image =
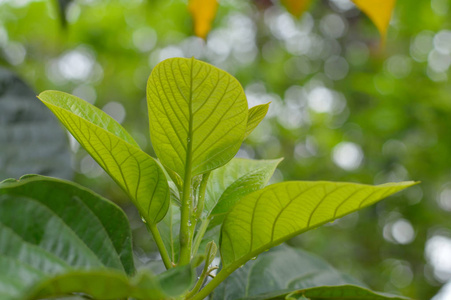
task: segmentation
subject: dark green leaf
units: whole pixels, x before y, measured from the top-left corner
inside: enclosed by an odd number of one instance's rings
[[[26,290],[38,282],[56,275],[79,269],[114,269],[124,274],[131,274],[135,273],[131,245],[131,234],[127,219],[123,211],[111,202],[75,184],[55,179],[39,176],[34,176],[16,182],[6,181],[0,185],[0,267],[1,271],[0,282],[0,293],[8,294],[11,299],[16,299]]]
[[[334,299],[340,300],[351,299],[370,299],[378,300],[389,299],[404,300],[408,298],[369,291],[361,282],[339,272],[322,259],[303,250],[290,247],[286,245],[282,245],[262,254],[255,260],[251,261],[233,273],[214,291],[213,300],[252,299],[303,299],[303,297],[313,300]]]

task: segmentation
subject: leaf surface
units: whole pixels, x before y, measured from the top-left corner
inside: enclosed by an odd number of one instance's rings
[[[236,154],[244,138],[247,124],[247,101],[243,90],[238,81],[229,74],[211,65],[194,59],[172,58],[159,63],[153,70],[148,80],[147,91],[151,140],[156,153],[162,164],[179,174],[181,178],[185,178],[185,172],[191,172],[192,176],[204,173],[224,165]]]
[[[217,11],[218,5],[218,0],[190,0],[188,4],[188,9],[194,20],[194,30],[196,35],[200,37],[205,39],[208,33],[211,29],[211,25],[215,17]]]
[[[349,299],[366,299],[377,300],[390,299],[403,300],[408,299],[403,297],[374,292],[367,289],[364,284],[338,271],[321,258],[305,251],[285,245],[282,245],[260,255],[256,260],[252,260],[243,267],[238,269],[216,288],[213,294],[213,300],[252,299],[299,299],[303,296],[311,300],[338,299],[342,300]]]
[[[263,120],[267,113],[269,108],[269,103],[265,103],[267,104],[258,105],[253,107],[249,109],[248,114],[248,121],[245,136],[246,139],[250,134],[260,123]]]
[[[206,209],[208,213],[214,211],[214,214],[219,214],[227,212],[229,208],[235,204],[238,198],[262,188],[267,184],[275,169],[282,159],[268,160],[255,160],[239,158],[234,158],[227,164],[222,167],[215,170],[211,173],[207,184],[206,197]]]
[[[143,152],[132,138],[119,123],[99,109],[88,103],[74,96],[62,92],[52,91],[47,91],[40,94],[39,98],[58,118],[84,148],[129,196],[137,207],[140,213],[148,223],[155,224],[162,220],[169,208],[169,189],[165,174],[155,159]]]
[[[389,24],[391,17],[396,1],[397,0],[352,0],[359,9],[360,9],[370,18],[377,28],[381,35],[383,40],[385,40],[386,35]]]
[[[75,184],[55,179],[39,176],[35,176],[16,182],[6,181],[0,185],[0,270],[0,294],[7,294],[9,299],[19,299],[23,292],[38,282],[54,276],[79,269],[87,270],[98,269],[113,269],[120,273],[130,275],[135,272],[131,245],[131,234],[127,218],[121,209],[111,202]]]
[[[277,245],[288,239],[306,231],[332,221],[345,215],[368,206],[396,192],[415,184],[411,182],[392,183],[374,186],[350,183],[332,182],[310,182],[294,181],[274,184],[243,197],[232,209],[227,215],[222,225],[220,246],[222,261],[225,268],[235,269],[253,257],[268,249]]]

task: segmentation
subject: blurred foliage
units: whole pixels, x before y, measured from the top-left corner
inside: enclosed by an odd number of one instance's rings
[[[148,124],[145,97],[146,81],[153,67],[163,59],[176,56],[195,57],[226,70],[238,78],[244,87],[251,106],[271,102],[268,116],[250,136],[240,151],[239,156],[266,159],[285,157],[273,179],[328,180],[370,183],[419,179],[423,183],[400,195],[320,229],[295,238],[290,243],[319,254],[340,270],[366,282],[372,289],[398,293],[418,299],[430,299],[451,276],[451,138],[451,86],[449,82],[451,58],[451,0],[416,1],[398,0],[388,30],[385,48],[381,48],[376,26],[348,0],[312,1],[309,9],[299,20],[293,17],[280,5],[269,0],[221,0],[213,26],[205,41],[194,36],[193,23],[185,0],[73,0],[66,9],[67,27],[61,27],[56,0],[0,0],[0,60],[2,65],[16,72],[37,90],[56,89],[75,94],[102,108],[129,129],[140,145],[153,154],[147,131]],[[144,239],[147,235],[136,211],[127,205],[126,197],[77,144],[71,143],[77,158],[73,166],[78,173],[77,181],[122,204],[132,220],[137,255],[144,264],[151,258],[155,246]]]

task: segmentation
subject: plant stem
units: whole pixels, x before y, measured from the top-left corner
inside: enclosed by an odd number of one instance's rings
[[[166,248],[164,244],[156,224],[148,224],[146,223],[153,236],[158,248],[164,264],[166,268],[167,269],[173,268],[172,267],[172,263]]]
[[[198,220],[202,218],[201,217],[203,212],[205,200],[205,194],[209,176],[211,172],[210,171],[202,175],[202,180],[199,189],[198,200],[195,211],[195,214],[191,221],[193,226],[191,234],[194,236],[194,231],[197,225]],[[198,231],[195,238],[194,245],[192,249],[192,256],[196,255],[200,244],[203,237],[207,228],[209,221],[203,220],[201,226]]]
[[[183,186],[181,206],[181,212],[180,235],[180,252],[179,265],[184,265],[189,263],[191,258],[191,254],[192,232],[190,227],[192,226],[191,221],[191,178],[191,158],[189,157],[189,160],[187,159],[189,167],[186,168],[185,172],[186,172],[184,181]],[[191,148],[191,143],[188,143],[188,147]],[[190,150],[187,156],[190,156]]]
[[[200,245],[203,237],[207,229],[210,222],[210,218],[208,218],[204,220],[203,219],[201,225],[196,235],[194,240],[194,244],[192,250],[192,255],[194,256],[196,255]]]
[[[203,173],[202,180],[200,186],[199,193],[199,197],[196,209],[196,221],[200,219],[202,215],[204,207],[205,199],[206,188],[207,186],[209,176],[211,172],[210,171],[204,174]]]
[[[222,269],[215,277],[212,281],[205,286],[199,293],[193,296],[190,300],[201,300],[205,298],[223,281],[235,270],[233,268],[230,272],[230,270]]]
[[[180,234],[180,250],[179,265],[185,265],[190,262],[191,258],[192,231],[190,230],[191,220],[191,206],[192,202],[191,197],[192,175],[192,154],[193,132],[192,97],[192,90],[189,97],[189,121],[187,139],[186,155],[182,196],[181,203],[181,213]],[[191,61],[191,81],[190,85],[192,89],[192,70],[194,58]]]

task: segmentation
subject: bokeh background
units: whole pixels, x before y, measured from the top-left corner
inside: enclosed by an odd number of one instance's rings
[[[238,156],[259,159],[285,157],[272,180],[329,180],[377,184],[391,181],[418,180],[423,183],[376,205],[293,239],[289,243],[319,254],[338,269],[364,281],[374,290],[397,293],[417,299],[451,300],[451,80],[451,0],[398,0],[391,20],[385,47],[381,47],[380,36],[371,21],[348,0],[316,0],[300,19],[293,18],[276,0],[221,0],[213,28],[205,40],[194,36],[192,19],[183,0],[0,0],[0,64],[3,72],[12,71],[37,93],[49,89],[56,89],[74,94],[103,109],[127,128],[145,150],[154,155],[149,138],[145,93],[146,81],[152,69],[158,62],[171,57],[195,57],[226,70],[238,78],[245,90],[250,106],[271,102],[268,116],[242,146]],[[53,134],[60,140],[69,141],[70,153],[60,162],[50,160],[50,164],[66,171],[57,174],[93,189],[123,206],[131,219],[137,257],[144,263],[153,257],[156,249],[126,197],[74,140]],[[14,159],[10,151],[6,159],[8,122],[4,105],[0,115],[0,167],[5,178],[36,172],[25,159],[38,149],[22,140],[20,164],[6,164]],[[36,135],[50,133],[53,124],[27,136],[38,144],[50,144]],[[7,87],[3,82],[0,86],[0,100]],[[64,19],[59,7],[66,6]],[[42,174],[55,174],[44,168]]]

